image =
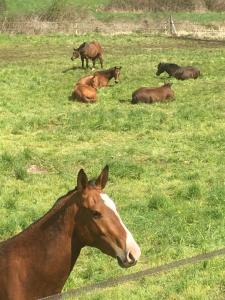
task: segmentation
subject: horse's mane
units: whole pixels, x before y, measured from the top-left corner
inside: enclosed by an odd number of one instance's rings
[[[77,49],[78,51],[85,47],[85,45],[88,43],[85,42],[81,44]]]
[[[94,74],[94,76],[100,74],[104,74],[102,75],[107,74],[108,74],[112,72],[115,68],[113,66],[112,68],[105,70],[96,71]]]
[[[176,67],[180,67],[178,68],[182,67],[178,65],[173,63],[163,63],[164,66]]]

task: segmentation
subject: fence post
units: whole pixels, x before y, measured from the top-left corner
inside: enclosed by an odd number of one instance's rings
[[[176,28],[174,22],[172,18],[172,17],[171,15],[169,21],[170,27],[170,31],[171,35],[173,35],[177,36],[177,33]]]
[[[75,26],[75,35],[78,35],[78,23],[76,21]]]

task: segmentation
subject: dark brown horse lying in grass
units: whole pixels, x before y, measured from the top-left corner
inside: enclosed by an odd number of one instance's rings
[[[71,60],[73,60],[79,57],[81,58],[82,66],[83,69],[84,67],[84,60],[86,60],[86,68],[88,68],[88,60],[91,59],[93,63],[93,68],[95,68],[95,63],[96,59],[99,59],[101,66],[102,69],[103,67],[103,60],[102,53],[103,55],[103,50],[101,46],[98,42],[94,41],[93,41],[89,43],[85,42],[78,47],[79,48],[74,48],[73,54],[72,55]]]
[[[148,103],[161,102],[165,101],[170,98],[173,98],[174,96],[174,92],[172,91],[171,86],[173,84],[167,83],[160,87],[150,88],[146,87],[142,87],[133,92],[132,97],[132,103],[135,104],[139,102]]]
[[[106,254],[116,258],[121,267],[127,268],[135,265],[140,256],[140,249],[131,234],[122,221],[117,211],[113,200],[103,191],[108,179],[108,167],[106,166],[95,181],[89,181],[83,169],[79,171],[77,179],[77,184],[76,188],[70,191],[65,195],[58,199],[51,209],[42,217],[31,225],[21,233],[5,241],[0,243],[0,300],[33,300],[40,299],[55,294],[60,293],[68,277],[74,266],[82,248],[86,246],[96,247]]]
[[[121,70],[122,67],[116,67],[115,65],[115,67],[105,70],[95,72],[94,75],[93,81],[94,87],[99,88],[108,86],[110,80],[113,78],[115,79],[115,83],[117,83],[119,82],[119,78]]]
[[[159,63],[158,65],[158,69],[156,73],[157,76],[164,72],[167,72],[169,76],[175,77],[176,79],[183,80],[193,78],[193,79],[197,79],[200,75],[200,70],[195,67],[190,66],[182,67],[176,64],[168,63]]]

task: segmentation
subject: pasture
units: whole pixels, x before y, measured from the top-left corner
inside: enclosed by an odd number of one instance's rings
[[[0,35],[0,79],[1,83],[0,104],[0,181],[0,240],[6,239],[19,232],[45,213],[59,197],[74,187],[78,170],[83,167],[90,177],[98,175],[100,169],[107,163],[110,168],[110,176],[106,191],[115,200],[120,214],[142,249],[142,257],[137,266],[128,270],[121,269],[114,260],[94,249],[84,248],[64,289],[65,290],[136,271],[207,251],[223,247],[225,238],[225,156],[225,139],[224,120],[225,116],[224,77],[225,42],[200,41],[147,36],[141,34],[110,36],[95,35],[79,36],[67,36],[58,34],[46,36]],[[223,299],[225,286],[223,257],[192,266],[181,268],[172,272],[83,296],[78,299],[174,299]],[[92,39],[98,40],[104,48],[104,68],[122,66],[119,84],[111,83],[111,87],[99,90],[97,104],[88,105],[68,100],[75,82],[81,77],[94,72],[80,69],[80,60],[71,61],[72,48]],[[152,105],[140,104],[130,105],[132,91],[142,86],[159,86],[170,81],[176,97],[174,101]],[[182,65],[193,65],[199,68],[203,75],[197,80],[178,81],[174,78],[167,79],[167,75],[156,76],[156,66],[160,61],[173,62]]]

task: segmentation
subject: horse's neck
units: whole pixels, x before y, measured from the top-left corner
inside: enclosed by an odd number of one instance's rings
[[[104,73],[103,73],[105,77],[109,80],[113,78],[114,76],[114,74],[112,70],[106,70],[108,71],[104,71]]]
[[[32,245],[33,243],[35,248],[36,263],[40,266],[45,266],[46,274],[43,272],[43,279],[47,274],[51,275],[51,272],[55,272],[52,276],[58,280],[62,280],[62,286],[68,277],[80,253],[81,247],[74,234],[75,228],[75,217],[78,210],[73,197],[76,197],[72,191],[65,196],[59,199],[50,211],[35,223],[29,227],[22,237],[24,240],[29,239]]]
[[[168,65],[168,69],[170,69],[172,66],[172,70],[176,70],[180,68],[180,66],[175,64],[171,65]]]
[[[39,229],[41,233],[48,237],[52,235],[52,239],[54,243],[58,239],[63,241],[71,246],[71,245],[75,248],[79,248],[79,245],[74,243],[73,238],[75,227],[75,222],[76,214],[78,210],[76,203],[76,192],[71,191],[67,195],[60,198],[49,212],[40,220],[40,224]],[[71,250],[76,252],[76,249]],[[66,246],[64,243],[64,248]],[[61,255],[61,253],[58,254]]]

